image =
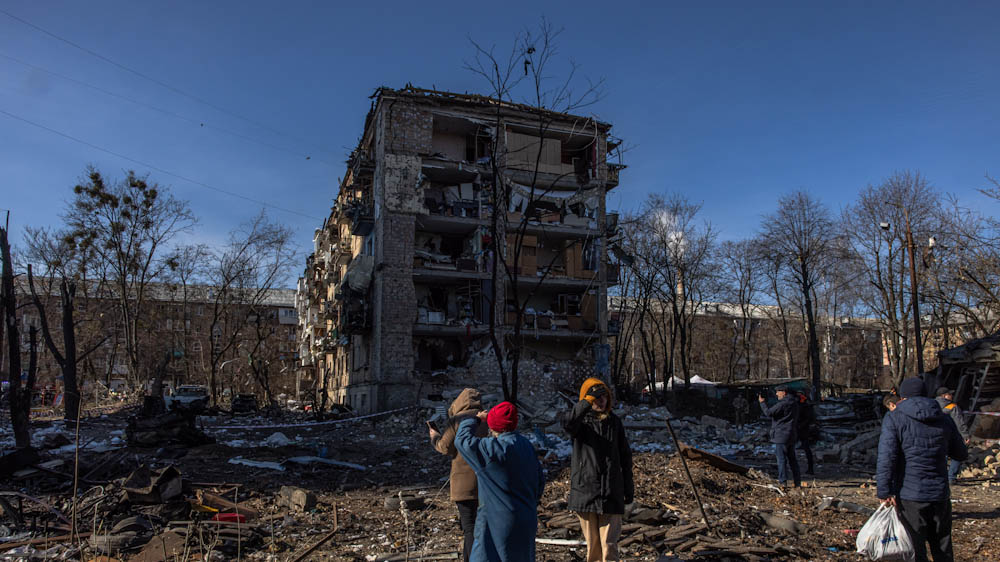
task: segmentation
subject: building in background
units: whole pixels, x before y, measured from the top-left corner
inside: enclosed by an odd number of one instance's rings
[[[479,96],[422,90],[379,88],[327,219],[315,231],[314,248],[297,289],[302,380],[314,380],[323,394],[360,412],[382,411],[411,404],[445,385],[500,384],[498,353],[509,363],[512,349],[519,349],[520,385],[529,392],[541,391],[548,381],[572,380],[606,367],[609,328],[607,290],[618,281],[618,267],[608,260],[608,239],[614,232],[616,215],[605,212],[605,193],[617,185],[620,165],[608,164],[610,125],[585,117],[556,113]]]
[[[144,339],[145,376],[160,362],[164,363],[164,385],[171,389],[183,384],[208,384],[212,346],[219,346],[228,321],[239,320],[243,328],[237,331],[232,348],[220,358],[224,365],[219,374],[220,391],[231,393],[253,393],[263,398],[261,386],[252,374],[251,355],[266,363],[272,395],[287,394],[291,399],[296,390],[296,365],[298,361],[298,321],[295,305],[295,289],[274,289],[266,292],[259,306],[236,305],[212,328],[216,288],[210,286],[155,283],[148,286],[146,307],[140,318],[141,329],[152,336]],[[121,393],[142,391],[149,381],[138,380],[129,372],[115,300],[106,289],[94,284],[88,291],[79,290],[76,303],[78,353],[82,355],[93,346],[94,351],[84,356],[77,366],[81,392],[85,400],[103,397],[110,391]],[[19,302],[25,304],[19,308],[22,367],[28,367],[29,328],[40,328],[39,312],[31,303],[26,281],[20,278],[17,288]],[[37,345],[38,366],[36,390],[51,389],[53,398],[62,388],[60,368],[47,348],[39,331]],[[61,313],[58,293],[52,294],[39,290],[56,346],[62,351]],[[37,287],[43,286],[43,280],[36,280]]]

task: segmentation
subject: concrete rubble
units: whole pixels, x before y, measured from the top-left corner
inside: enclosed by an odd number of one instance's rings
[[[129,420],[125,414],[87,420],[82,424],[76,519],[78,540],[72,540],[74,450],[63,444],[21,459],[22,465],[0,493],[0,559],[101,560],[291,560],[313,551],[317,559],[360,561],[456,559],[460,537],[456,510],[448,498],[448,458],[431,450],[422,420],[442,415],[456,391],[443,388],[440,400],[423,400],[418,407],[375,417],[317,421],[302,415],[281,418],[201,416],[194,427],[217,440],[217,444],[125,447],[99,453],[82,445],[124,430]],[[621,549],[629,560],[752,560],[813,558],[853,560],[854,534],[877,504],[866,451],[878,426],[870,422],[855,423],[857,434],[849,439],[825,437],[816,447],[824,460],[802,490],[786,490],[776,485],[767,425],[757,421],[738,426],[716,416],[674,418],[670,407],[618,406],[635,456],[636,499],[624,521]],[[560,427],[559,416],[575,397],[537,392],[524,397],[521,432],[539,448],[549,479],[539,511],[538,560],[558,561],[580,558],[582,541],[575,516],[566,510],[571,443]],[[977,519],[976,513],[988,513],[998,480],[1000,445],[978,441],[954,494],[956,513],[969,514],[955,530],[961,559],[994,559],[1000,552],[987,538],[1000,533],[996,519]],[[709,518],[703,522],[666,425],[668,418],[676,433]],[[67,434],[60,423],[35,426],[39,446],[50,435]],[[487,392],[488,404],[501,400],[500,393]]]

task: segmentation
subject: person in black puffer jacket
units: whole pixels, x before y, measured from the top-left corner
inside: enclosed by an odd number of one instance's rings
[[[571,486],[568,509],[577,513],[587,545],[587,561],[620,560],[617,543],[621,532],[621,521],[627,504],[632,503],[634,494],[632,456],[622,422],[611,410],[613,402],[610,388],[597,378],[588,378],[580,388],[580,400],[562,419],[563,427],[572,439],[573,447],[571,463]]]
[[[878,450],[878,459],[876,477],[878,498],[897,508],[914,544],[917,562],[927,561],[925,542],[929,543],[933,560],[937,562],[954,560],[951,536],[951,508],[947,461],[948,457],[962,461],[968,457],[967,447],[955,424],[933,399],[924,396],[924,382],[918,378],[909,378],[900,385],[900,400],[895,409],[883,418]]]
[[[768,407],[763,396],[758,394],[758,398],[763,414],[771,419],[770,438],[775,447],[775,453],[778,466],[778,481],[783,486],[787,485],[788,471],[789,467],[796,488],[801,486],[801,478],[798,463],[795,454],[795,445],[798,440],[797,432],[798,416],[799,411],[797,399],[789,393],[787,386],[781,385],[774,389],[778,400],[773,406]]]

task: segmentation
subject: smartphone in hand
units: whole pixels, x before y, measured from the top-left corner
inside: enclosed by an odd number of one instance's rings
[[[431,421],[427,420],[426,419],[425,423],[429,430],[430,430],[441,433],[439,431]]]

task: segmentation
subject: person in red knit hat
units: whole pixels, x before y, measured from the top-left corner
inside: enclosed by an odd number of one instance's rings
[[[487,412],[480,412],[475,419],[466,419],[459,424],[455,440],[456,449],[474,471],[478,482],[479,504],[475,527],[475,537],[470,560],[477,562],[526,562],[535,560],[535,537],[537,530],[537,508],[545,483],[544,473],[531,443],[516,431],[518,420],[517,406],[509,402],[502,402]],[[483,438],[475,436],[477,424],[484,421],[490,429],[490,437]]]

